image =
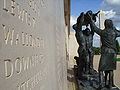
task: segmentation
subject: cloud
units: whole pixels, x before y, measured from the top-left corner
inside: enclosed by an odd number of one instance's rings
[[[71,16],[70,19],[70,24],[71,26],[75,24],[77,19],[77,17],[73,16]]]
[[[105,17],[105,19],[110,19],[115,17],[116,14],[117,13],[112,10],[108,11],[104,11]]]
[[[70,19],[70,30],[73,32],[74,31],[72,27],[76,22],[77,21],[77,17],[73,16],[71,16]]]
[[[115,8],[120,6],[120,0],[103,0],[103,2],[102,3],[105,8],[113,8],[114,7]]]
[[[117,30],[120,30],[120,27],[116,27]]]
[[[110,11],[105,11],[105,18],[108,19],[112,19],[115,25],[116,26],[120,25],[120,9],[119,11],[120,5],[120,0],[103,0],[102,4],[102,8],[103,10],[110,9]]]

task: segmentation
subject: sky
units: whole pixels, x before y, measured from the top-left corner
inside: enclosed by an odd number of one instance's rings
[[[105,19],[109,19],[113,20],[113,22],[117,29],[120,30],[120,9],[119,11],[120,7],[120,0],[71,0],[71,26],[74,24],[76,23],[76,20],[77,18],[80,14],[82,12],[86,13],[88,10],[91,10],[95,13],[100,10],[103,10],[105,14]],[[93,46],[98,47],[100,46],[100,39],[98,35],[96,33],[94,36]],[[120,38],[118,38],[119,44],[120,42]],[[71,31],[75,31],[72,29],[72,26],[71,29]],[[98,23],[97,21],[96,23]]]

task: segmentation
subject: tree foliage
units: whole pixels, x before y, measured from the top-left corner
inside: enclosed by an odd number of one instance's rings
[[[94,54],[96,55],[100,55],[101,52],[100,47],[94,47]]]
[[[100,55],[101,51],[100,47],[94,47],[94,54],[96,55]],[[116,50],[117,54],[120,54],[120,46],[118,40],[116,40]]]

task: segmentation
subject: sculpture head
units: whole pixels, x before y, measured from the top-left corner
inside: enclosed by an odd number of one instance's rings
[[[106,29],[109,28],[113,28],[113,24],[112,20],[108,19],[106,19],[104,23]]]
[[[83,25],[89,26],[87,25],[90,24],[89,15],[90,15],[92,19],[96,22],[96,17],[100,11],[99,11],[96,13],[94,13],[90,10],[86,12]]]
[[[89,28],[85,28],[87,29],[83,30],[83,34],[87,36],[89,36],[91,32]]]
[[[87,16],[89,12],[89,15],[93,16],[93,12],[90,10],[86,12],[86,14]]]

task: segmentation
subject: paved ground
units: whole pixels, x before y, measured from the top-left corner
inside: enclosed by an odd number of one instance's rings
[[[75,62],[73,58],[75,56],[71,56],[69,61],[68,62],[68,90],[78,90],[75,79],[73,69],[73,65],[74,67]],[[114,73],[115,78],[115,82],[116,86],[118,86],[120,89],[120,62],[118,62],[117,65],[117,70],[115,70],[115,75]],[[99,62],[100,58],[100,55],[95,55],[94,58],[94,67],[97,71]],[[120,56],[118,56],[119,57],[120,59]]]
[[[70,62],[72,61],[69,61],[68,64],[67,76],[68,84],[68,90],[78,90],[77,84],[74,76],[73,66],[74,64]]]

